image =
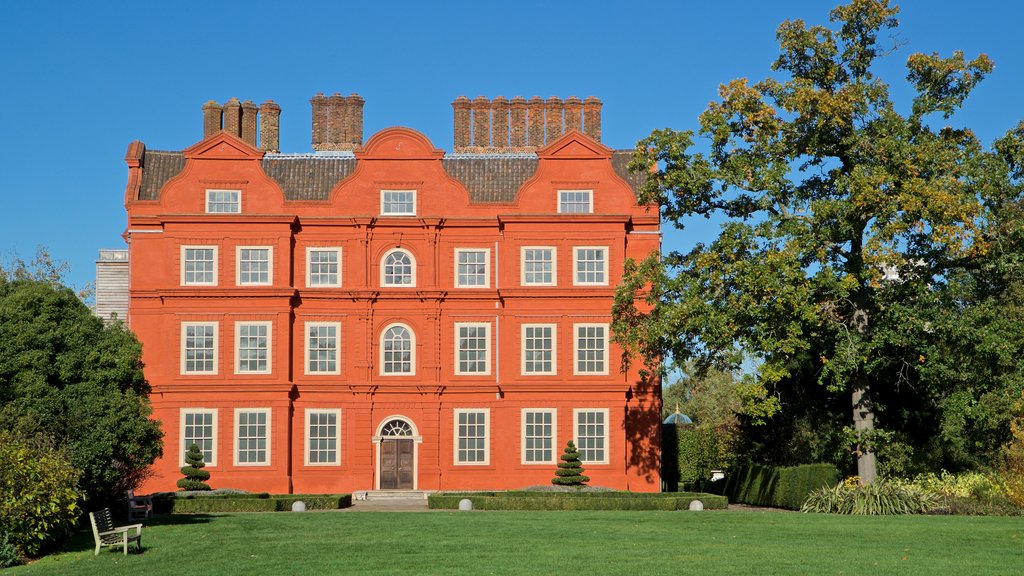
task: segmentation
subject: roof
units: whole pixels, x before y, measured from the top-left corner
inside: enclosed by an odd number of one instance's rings
[[[448,175],[465,186],[473,203],[509,203],[514,201],[517,192],[536,171],[539,162],[534,154],[493,154],[479,155],[451,154],[444,157],[441,164]],[[321,156],[314,154],[293,155],[267,154],[261,161],[262,170],[280,185],[286,200],[327,200],[332,189],[354,171],[358,161],[354,156],[342,154]],[[158,200],[161,188],[184,169],[185,159],[183,152],[145,150],[141,161],[142,181],[139,193],[139,200]],[[614,171],[628,183],[636,193],[645,178],[642,174],[630,174],[627,167],[633,153],[630,149],[613,151],[611,161]]]

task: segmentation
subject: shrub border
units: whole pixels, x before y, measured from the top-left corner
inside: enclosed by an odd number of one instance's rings
[[[466,492],[436,493],[428,496],[428,508],[433,509],[458,509],[461,499],[472,500],[474,509],[480,510],[688,510],[691,502],[698,500],[702,502],[705,509],[726,509],[729,501],[723,496],[695,492],[677,493],[597,492],[544,492],[510,491],[506,492]]]
[[[305,503],[307,510],[330,510],[350,507],[352,503],[352,494],[292,494],[272,495],[265,493],[257,494],[224,494],[173,496],[154,496],[154,512],[160,514],[185,514],[227,512],[261,512],[290,511],[294,502],[301,501]]]

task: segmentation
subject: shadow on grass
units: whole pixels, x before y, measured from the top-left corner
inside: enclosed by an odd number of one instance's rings
[[[202,524],[209,523],[215,516],[203,514],[171,515],[156,515],[142,522],[143,526],[143,540],[145,540],[146,528],[162,526],[172,526]],[[81,552],[95,550],[95,541],[91,529],[88,524],[83,528],[76,530],[64,544],[56,552]],[[146,549],[144,544],[140,553],[134,543],[129,548],[129,554],[145,553]],[[114,550],[120,553],[120,548],[105,547],[103,550],[109,551]],[[124,525],[129,523],[125,522],[116,525]]]

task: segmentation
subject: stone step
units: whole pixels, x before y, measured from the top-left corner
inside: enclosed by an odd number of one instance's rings
[[[364,491],[358,491],[353,494],[354,500],[381,501],[412,500],[425,501],[430,492],[426,491],[406,490],[368,490]]]

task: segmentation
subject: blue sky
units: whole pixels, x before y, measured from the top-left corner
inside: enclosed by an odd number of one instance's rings
[[[310,152],[310,98],[316,93],[357,92],[365,98],[365,135],[399,124],[417,129],[446,151],[452,149],[452,101],[458,96],[597,96],[603,100],[603,143],[614,148],[629,148],[656,127],[692,128],[721,83],[737,77],[763,78],[777,52],[773,31],[787,17],[825,24],[832,1],[529,2],[297,2],[200,3],[188,2],[7,2],[0,28],[0,163],[0,255],[30,257],[40,244],[72,266],[69,281],[78,286],[92,280],[97,249],[123,247],[126,145],[137,138],[151,149],[182,150],[201,139],[201,104],[210,99],[274,100],[282,107],[281,146],[284,152]],[[903,63],[912,52],[987,54],[995,60],[996,70],[977,90],[953,123],[972,127],[987,143],[1024,118],[1024,44],[1019,27],[1024,20],[1024,7],[1017,2],[917,0],[901,3],[900,50],[879,70],[905,103]],[[682,233],[667,232],[665,249],[683,249],[714,237],[714,226],[701,222]]]

